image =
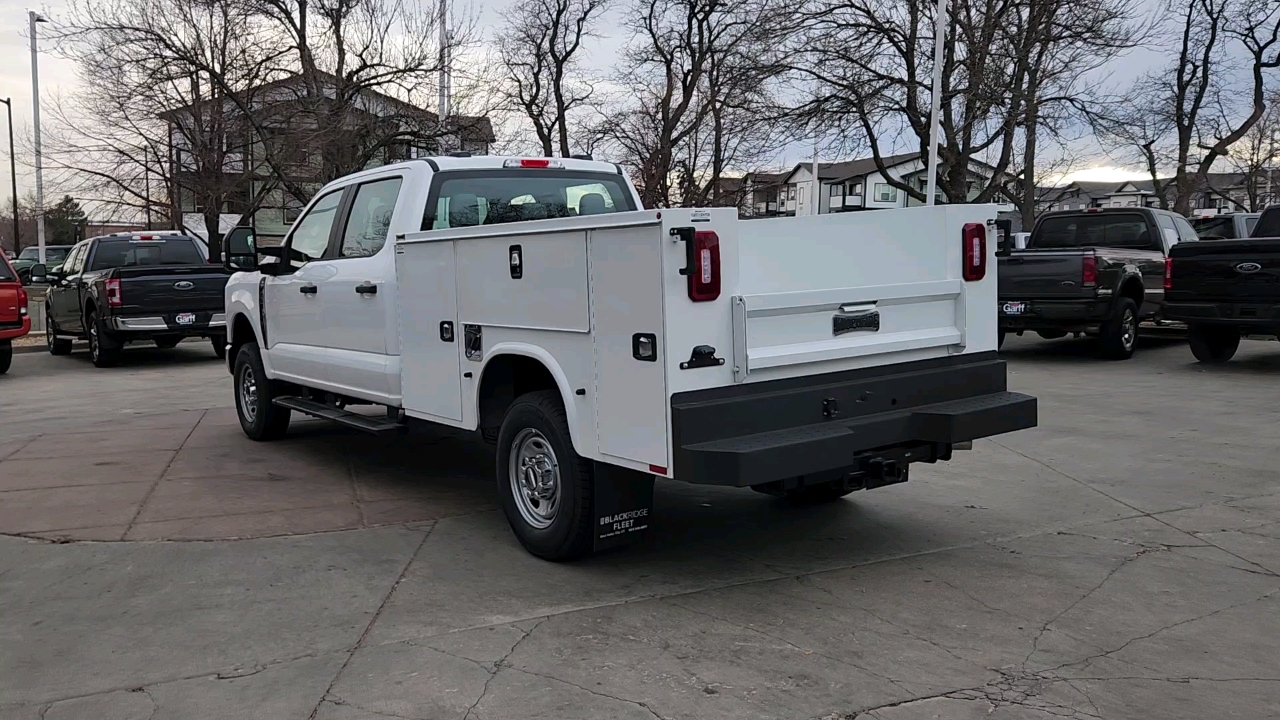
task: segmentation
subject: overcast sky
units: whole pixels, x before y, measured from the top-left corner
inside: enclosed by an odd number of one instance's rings
[[[0,98],[12,97],[16,140],[18,152],[19,196],[34,188],[33,158],[24,148],[29,145],[23,140],[30,137],[32,124],[31,56],[29,43],[27,10],[34,8],[21,0],[0,0],[0,56],[4,61],[0,66]],[[47,104],[53,95],[73,96],[79,82],[72,63],[42,52],[39,59],[41,94]],[[1107,70],[1113,83],[1121,84],[1149,69],[1158,60],[1159,54],[1151,50],[1138,50],[1116,61]],[[592,56],[592,61],[607,67],[625,38],[617,25],[617,12],[604,17]],[[492,25],[501,21],[502,11],[512,0],[461,0],[463,4],[473,3],[481,25]],[[1122,179],[1127,176],[1122,169],[1112,167],[1115,163],[1099,153],[1093,171],[1082,171],[1081,179]],[[777,159],[780,166],[810,159],[806,149],[798,147]],[[65,7],[65,3],[59,1],[39,6],[40,13],[56,17]],[[8,206],[9,182],[0,183],[0,196]],[[8,156],[3,141],[6,135],[0,134],[0,154],[7,166]],[[51,204],[49,197],[56,189],[46,188],[46,203]],[[827,161],[847,158],[822,158]],[[1141,173],[1128,173],[1139,178]]]

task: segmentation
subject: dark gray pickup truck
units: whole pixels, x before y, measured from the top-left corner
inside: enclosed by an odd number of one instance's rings
[[[87,339],[93,363],[100,368],[117,364],[120,351],[126,343],[150,341],[163,348],[173,347],[186,337],[209,338],[218,357],[225,356],[226,332],[223,292],[230,273],[220,265],[209,264],[201,244],[192,237],[170,233],[134,233],[96,237],[73,246],[60,266],[46,270],[41,264],[32,267],[32,277],[49,282],[46,298],[46,338],[51,355],[70,354],[74,339]]]
[[[1166,316],[1187,323],[1190,347],[1196,359],[1203,363],[1227,362],[1235,353],[1242,336],[1273,339],[1280,335],[1280,206],[1272,206],[1264,211],[1248,239],[1213,241],[1178,247],[1173,250],[1171,267],[1166,286]]]
[[[1197,235],[1185,218],[1167,210],[1136,208],[1103,208],[1047,213],[1039,217],[1024,250],[1001,249],[998,261],[998,298],[1000,338],[1011,332],[1019,334],[1032,330],[1048,340],[1081,333],[1098,334],[1104,358],[1129,359],[1135,351],[1139,322],[1163,319],[1164,281],[1170,248],[1181,242],[1197,241]]]

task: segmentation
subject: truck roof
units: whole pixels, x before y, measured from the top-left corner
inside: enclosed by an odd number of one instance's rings
[[[545,161],[550,169],[560,169],[576,171],[616,174],[623,174],[621,167],[612,163],[578,158],[502,156],[438,156],[414,159],[381,166],[337,179],[344,184],[351,180],[383,172],[390,168],[401,167],[413,167],[420,164],[429,165],[433,171],[442,171],[500,169],[507,167],[520,167],[520,162],[540,163]]]

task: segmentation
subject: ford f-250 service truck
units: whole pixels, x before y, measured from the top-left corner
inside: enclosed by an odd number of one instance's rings
[[[253,248],[240,230],[228,237],[227,264],[244,269],[227,284],[228,352],[240,422],[251,439],[282,437],[293,410],[373,432],[396,431],[417,420],[478,431],[496,446],[499,497],[518,540],[537,557],[562,560],[637,539],[650,524],[654,477],[738,487],[815,502],[906,480],[909,463],[942,461],[972,440],[1036,425],[1036,399],[1006,390],[1006,365],[997,358],[994,206],[964,205],[739,222],[734,209],[643,209],[629,179],[615,165],[578,159],[443,157],[388,165],[335,180],[316,194],[279,248]]]

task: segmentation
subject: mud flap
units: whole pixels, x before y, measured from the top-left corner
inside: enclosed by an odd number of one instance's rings
[[[597,552],[619,546],[633,544],[643,540],[652,518],[654,475],[597,462],[595,466],[594,510],[595,533],[593,550]]]

